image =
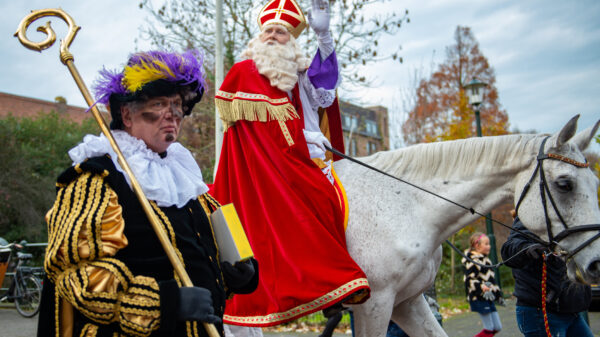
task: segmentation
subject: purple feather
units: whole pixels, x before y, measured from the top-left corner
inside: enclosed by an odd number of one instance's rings
[[[164,71],[167,81],[178,82],[184,85],[196,83],[197,87],[193,90],[199,93],[206,87],[203,68],[203,56],[198,50],[189,50],[180,54],[163,51],[151,51],[132,54],[129,59],[128,65],[132,65],[139,64],[143,61],[151,66],[157,60],[163,62],[170,69],[174,76]],[[100,77],[94,86],[94,91],[100,103],[107,104],[111,95],[114,94],[126,95],[130,94],[122,84],[124,74],[103,69],[100,72]]]
[[[99,103],[105,104],[109,104],[109,99],[111,94],[116,94],[127,95],[128,93],[126,89],[122,84],[123,74],[114,70],[110,70],[103,68],[99,73],[99,77],[96,81],[93,87],[94,92],[97,99]]]

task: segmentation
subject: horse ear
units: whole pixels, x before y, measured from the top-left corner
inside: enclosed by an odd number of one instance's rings
[[[577,127],[577,121],[580,116],[579,114],[575,116],[574,116],[562,129],[558,134],[556,137],[555,145],[553,145],[557,148],[561,147],[562,145],[566,143],[575,135]]]
[[[571,140],[572,143],[576,145],[579,149],[580,151],[584,151],[589,145],[593,137],[594,137],[600,126],[600,120],[596,122],[594,126],[590,127],[583,131],[575,135]]]

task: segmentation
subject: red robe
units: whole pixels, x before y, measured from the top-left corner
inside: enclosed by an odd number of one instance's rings
[[[270,85],[268,79],[259,74],[251,59],[233,65],[216,96],[216,103],[226,128],[222,150],[213,188],[215,198],[223,204],[233,202],[239,215],[259,265],[259,284],[256,291],[247,295],[236,295],[227,302],[224,323],[251,326],[267,326],[280,324],[332,305],[363,289],[362,296],[355,301],[361,302],[368,298],[368,284],[364,273],[347,253],[344,229],[344,215],[336,191],[319,168],[310,158],[303,132],[304,125],[300,100],[292,102],[286,93]],[[293,96],[298,97],[297,85]]]

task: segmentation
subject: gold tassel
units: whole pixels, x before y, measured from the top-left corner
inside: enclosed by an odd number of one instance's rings
[[[299,117],[294,107],[289,102],[281,105],[273,105],[267,102],[261,101],[240,100],[236,99],[232,101],[216,98],[215,103],[219,112],[220,117],[223,122],[225,130],[239,120],[257,121],[266,122],[271,120],[284,121],[290,120]]]

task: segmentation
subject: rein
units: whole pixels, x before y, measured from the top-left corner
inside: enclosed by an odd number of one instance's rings
[[[444,241],[460,255],[465,259],[470,262],[483,268],[494,269],[499,267],[507,263],[513,259],[524,253],[531,246],[527,246],[522,249],[512,256],[507,259],[495,264],[488,265],[480,263],[472,259],[466,255],[458,248],[454,245],[448,240]]]
[[[465,206],[461,204],[422,187],[380,170],[354,158],[346,155],[335,149],[325,145],[325,148],[334,154],[343,158],[408,185],[446,201],[469,212],[474,215],[476,214],[518,233],[531,240],[546,246],[549,250],[553,250],[558,246],[558,242],[571,234],[584,231],[599,230],[598,234],[587,240],[570,252],[561,251],[560,255],[567,255],[567,259],[569,259],[596,239],[600,238],[600,224],[592,224],[569,227],[565,224],[564,220],[557,208],[548,186],[542,164],[545,159],[559,160],[580,168],[587,168],[589,163],[582,163],[560,155],[551,153],[545,154],[544,151],[545,143],[549,137],[545,137],[541,144],[537,159],[537,165],[532,176],[523,189],[516,206],[516,211],[518,215],[519,206],[527,193],[537,173],[540,172],[540,187],[541,197],[545,215],[549,242],[547,242],[538,237],[514,228],[503,223],[487,215],[477,211],[474,208]],[[546,193],[555,211],[562,223],[565,229],[555,236],[552,235],[551,224],[547,209]],[[523,253],[527,249],[523,249],[507,260],[491,266],[487,265],[483,265],[467,257],[449,241],[445,241],[462,256],[471,262],[483,267],[490,268],[501,266],[511,259]]]
[[[494,222],[511,230],[513,230],[532,240],[547,246],[546,242],[539,238],[530,234],[514,228],[477,211],[474,208],[465,206],[459,203],[414,184],[385,172],[378,169],[354,158],[346,155],[342,153],[335,149],[325,146],[327,150],[328,150],[337,155],[379,173],[401,182],[446,201],[469,212],[474,215],[476,214],[480,216],[484,217]],[[446,242],[453,246],[450,242],[446,240]],[[459,248],[453,247],[457,250]]]

